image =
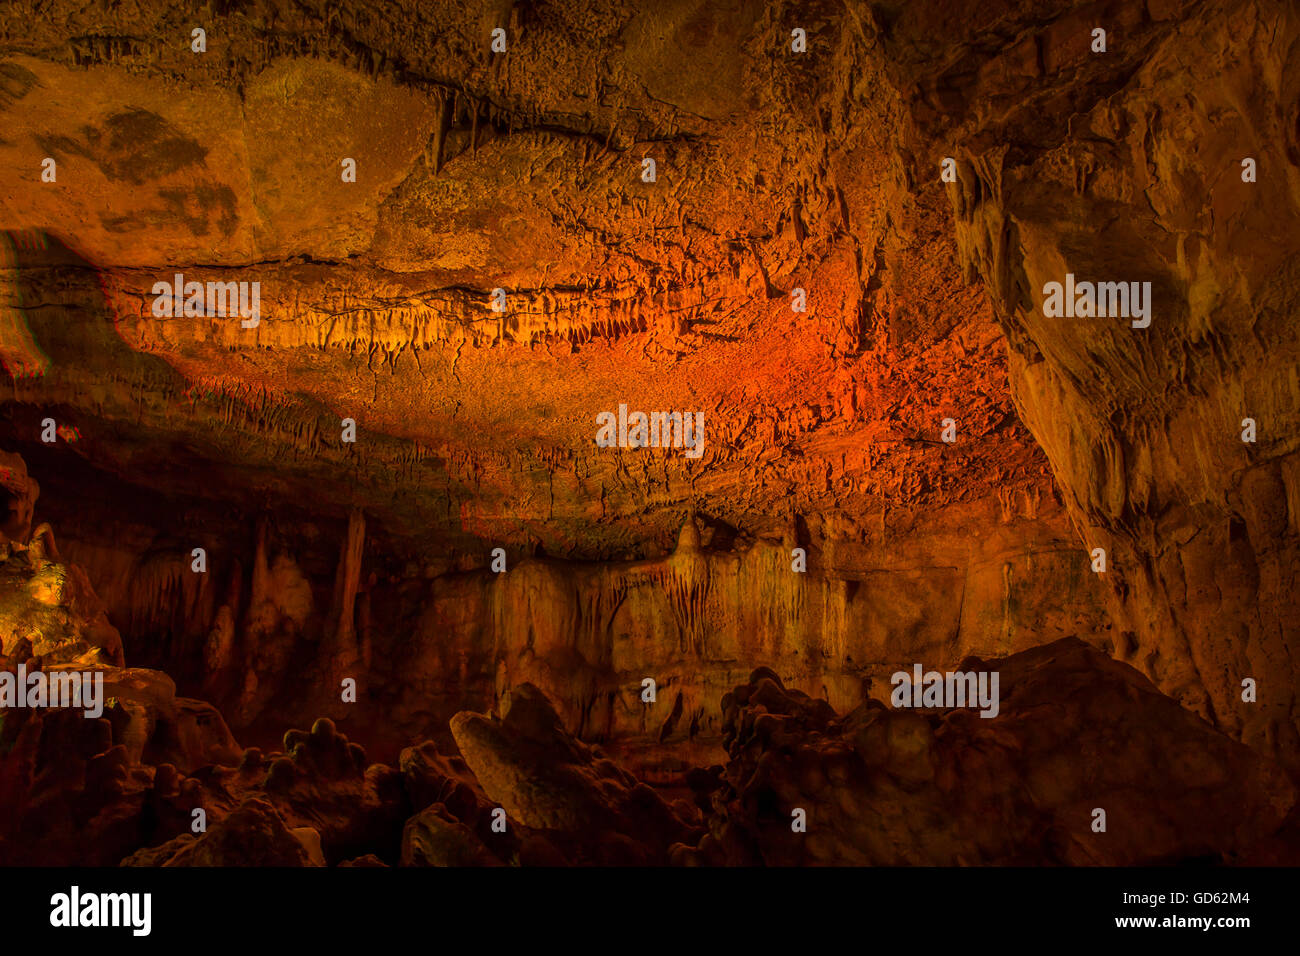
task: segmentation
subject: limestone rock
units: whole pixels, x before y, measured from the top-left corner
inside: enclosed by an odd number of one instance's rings
[[[549,700],[530,684],[513,689],[500,719],[469,713],[457,714],[451,725],[462,755],[488,797],[504,808],[508,816],[531,828],[563,835],[563,843],[574,845],[604,862],[656,862],[670,844],[683,838],[690,828],[655,792],[608,759],[566,733]]]
[[[287,828],[279,813],[268,800],[248,799],[226,818],[216,823],[200,836],[185,834],[161,846],[139,851],[121,862],[123,866],[226,866],[289,867],[324,866],[319,837],[311,828]]]
[[[1198,860],[1241,863],[1271,845],[1296,801],[1295,788],[1278,768],[1162,695],[1138,672],[1071,638],[1002,659],[963,662],[963,670],[1000,673],[1000,709],[996,717],[984,718],[975,709],[895,709],[873,700],[840,717],[824,702],[784,688],[775,674],[760,669],[726,701],[729,760],[723,785],[714,791],[708,834],[696,849],[677,847],[673,859],[678,863],[890,865],[1156,865]],[[1105,811],[1105,832],[1094,831],[1097,809]],[[791,825],[802,809],[806,832]]]

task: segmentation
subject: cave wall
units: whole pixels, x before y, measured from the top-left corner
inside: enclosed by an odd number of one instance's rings
[[[388,704],[418,715],[528,679],[547,685],[572,728],[658,733],[628,701],[636,671],[653,664],[683,696],[684,725],[730,677],[729,655],[763,655],[848,706],[864,669],[925,653],[1006,653],[1073,627],[1144,671],[1166,692],[1254,746],[1295,761],[1296,377],[1295,369],[1296,13],[1284,3],[998,1],[958,15],[948,3],[679,3],[644,8],[596,3],[485,7],[444,1],[404,12],[354,3],[221,9],[206,17],[209,52],[189,53],[190,17],[172,9],[89,11],[14,3],[1,12],[0,356],[13,379],[2,410],[15,447],[27,452],[50,413],[71,430],[49,468],[75,458],[158,502],[148,520],[126,515],[112,539],[63,495],[51,514],[123,629],[126,652],[186,667],[249,721],[283,696],[284,677],[324,686],[344,667],[405,665]],[[710,437],[702,458],[593,447],[594,413],[619,405],[704,410]],[[1154,284],[1153,324],[1046,318],[1039,290],[1066,274]],[[210,315],[157,319],[149,289],[175,273],[264,284],[259,325]],[[212,543],[214,579],[200,589],[176,562],[207,520],[224,513],[240,532]],[[691,512],[741,531],[756,543],[683,557],[675,540]],[[796,520],[819,562],[797,586],[770,545]],[[378,543],[339,574],[352,513]],[[480,570],[491,547],[507,547],[514,570],[497,581]],[[493,57],[486,36],[500,22],[512,37],[508,56]],[[810,54],[790,53],[791,27],[807,29]],[[38,181],[45,155],[59,160],[58,183]],[[1105,575],[1087,570],[1092,547],[1107,549]],[[358,159],[357,183],[339,179],[341,157]],[[1242,156],[1258,160],[1258,182],[1241,182]],[[945,416],[959,422],[955,445],[938,440]],[[1259,703],[1241,701],[1243,678],[1259,680]],[[510,295],[504,316],[486,304],[497,286]],[[356,446],[339,439],[344,417],[358,421]],[[1239,440],[1245,416],[1260,424],[1256,444]],[[1109,30],[1105,54],[1089,49],[1097,24]],[[658,183],[639,179],[644,157],[657,160]],[[289,513],[309,501],[321,530]],[[793,289],[808,292],[809,313],[791,311]],[[957,182],[939,179],[946,156],[957,160]]]
[[[1007,335],[1013,395],[1022,418],[1045,450],[1082,541],[1107,550],[1120,657],[1148,673],[1161,688],[1234,735],[1296,765],[1300,660],[1295,656],[1297,561],[1297,432],[1300,398],[1295,214],[1300,197],[1297,139],[1300,20],[1288,3],[1149,4],[1145,12],[1113,5],[1090,11],[1091,20],[1111,27],[1106,55],[1080,43],[1080,19],[1062,18],[1045,30],[1017,10],[999,24],[997,35],[972,29],[962,40],[962,75],[944,113],[915,110],[917,139],[961,157],[959,181],[950,187],[958,246],[966,274],[985,283]],[[1080,280],[1151,282],[1151,326],[1138,329],[1123,318],[1056,318],[1045,315],[1043,287],[1071,272]],[[920,52],[912,45],[937,7],[911,6],[885,44],[904,63]],[[1258,702],[1242,700],[1247,677],[1258,683]],[[1070,122],[1050,124],[1029,116],[1068,116]],[[1257,438],[1243,441],[1247,418],[1255,423]]]
[[[133,637],[133,662],[172,674],[184,691],[216,702],[236,730],[257,733],[305,711],[328,714],[377,742],[436,732],[460,709],[492,707],[510,688],[531,682],[551,697],[569,729],[592,739],[666,742],[672,747],[719,739],[720,698],[760,660],[779,670],[792,684],[847,709],[888,693],[888,674],[921,660],[928,667],[951,667],[970,654],[987,658],[1035,646],[1046,637],[1081,636],[1109,654],[1113,638],[1095,573],[1067,531],[1060,504],[1012,495],[991,514],[981,508],[947,510],[863,536],[812,542],[799,524],[756,537],[704,518],[690,518],[664,554],[633,561],[578,561],[510,551],[504,573],[493,572],[488,553],[401,558],[410,543],[365,525],[348,633],[336,617],[350,545],[347,523],[319,523],[286,511],[233,522],[234,532],[203,534],[221,525],[198,509],[190,536],[116,518],[60,538],[61,553],[94,580],[112,619]],[[360,707],[342,703],[338,687],[345,676],[357,679]],[[193,573],[189,544],[205,546],[207,572]],[[75,525],[75,513],[55,506],[49,510],[57,526]],[[646,677],[657,682],[654,707],[641,700]]]

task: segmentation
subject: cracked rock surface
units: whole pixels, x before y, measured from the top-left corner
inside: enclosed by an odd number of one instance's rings
[[[952,668],[965,658],[1015,661],[1021,689],[1078,681],[1121,710],[1092,720],[1081,695],[1054,721],[1094,734],[1134,706],[1169,734],[1208,742],[1215,767],[1147,751],[1155,736],[1107,746],[1189,785],[1198,772],[1217,782],[1195,812],[1216,815],[1235,786],[1266,829],[1278,804],[1268,766],[1300,781],[1300,341],[1300,231],[1300,13],[1286,0],[1001,0],[958,6],[944,0],[710,0],[483,3],[263,2],[193,12],[151,2],[101,6],[16,0],[0,8],[0,630],[0,653],[12,666],[102,668],[121,683],[110,724],[66,729],[54,715],[5,718],[15,814],[73,813],[36,797],[47,741],[69,741],[68,793],[85,791],[86,760],[121,785],[103,805],[107,860],[142,839],[159,846],[188,830],[171,786],[197,779],[217,819],[265,792],[287,831],[313,829],[325,862],[659,858],[677,841],[700,861],[904,859],[925,832],[924,859],[1095,862],[1257,854],[1261,829],[1190,838],[1190,817],[1108,845],[1076,836],[1080,780],[1020,786],[1014,806],[947,788],[939,768],[982,755],[974,774],[1047,774],[999,749],[1000,732],[1037,747],[1028,715],[950,726],[951,745],[902,714],[870,779],[963,820],[994,812],[1017,837],[992,844],[873,803],[899,837],[753,844],[772,807],[739,797],[712,849],[674,831],[711,806],[738,733],[736,688],[761,664],[778,678],[764,691],[814,709],[799,733],[823,735],[870,715],[896,668]],[[596,415],[620,410],[702,412],[704,449],[598,447]],[[1150,319],[1048,315],[1045,285],[1078,280],[1151,283]],[[179,275],[193,283],[258,283],[257,322],[205,306],[160,315],[155,287]],[[607,846],[569,829],[589,813],[610,821],[656,819],[653,845]],[[1119,806],[1141,789],[1125,767],[1103,779]],[[648,783],[676,789],[687,810],[639,802]],[[250,805],[248,817],[285,847],[272,817]],[[489,826],[497,802],[513,821],[506,841]]]

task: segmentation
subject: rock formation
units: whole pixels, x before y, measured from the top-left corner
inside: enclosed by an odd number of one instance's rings
[[[710,834],[696,850],[678,849],[680,862],[785,865],[966,865],[983,864],[1150,865],[1202,860],[1237,863],[1267,851],[1296,801],[1296,790],[1282,771],[1160,694],[1142,675],[1075,640],[1067,639],[996,661],[966,660],[960,670],[1000,673],[1001,709],[994,720],[967,709],[897,710],[872,699],[841,717],[824,702],[785,688],[776,673],[761,668],[724,698],[729,762],[711,794]],[[793,813],[803,810],[806,830],[792,829]]]
[[[284,735],[282,750],[241,749],[209,704],[176,698],[171,681],[156,671],[104,666],[107,708],[98,720],[68,708],[6,710],[0,743],[0,863],[166,866],[308,866],[343,865],[468,866],[803,864],[1146,864],[1211,859],[1223,862],[1272,862],[1294,854],[1296,789],[1277,765],[1217,731],[1158,691],[1144,676],[1077,639],[1066,639],[996,660],[962,662],[962,670],[1000,674],[1001,698],[995,720],[962,707],[908,712],[869,698],[841,717],[827,701],[787,687],[777,673],[762,667],[720,700],[725,764],[681,774],[677,795],[658,791],[570,732],[544,693],[525,682],[504,694],[500,716],[461,711],[449,722],[455,755],[427,739],[403,750],[397,768],[373,762],[326,717]],[[1098,808],[1107,814],[1104,831],[1094,829]]]
[[[156,3],[98,6],[14,0],[0,19],[0,664],[37,673],[102,672],[113,701],[95,721],[56,711],[4,713],[0,781],[0,860],[60,859],[73,819],[94,819],[97,861],[423,865],[638,862],[1109,862],[1265,858],[1300,772],[1300,479],[1296,213],[1300,202],[1300,14],[1284,0],[1063,0],[608,3],[224,4],[187,14]],[[948,671],[970,658],[1007,667],[999,718],[891,712],[889,675],[917,664]],[[598,422],[628,412],[701,415],[697,447],[601,441]],[[1135,776],[1143,759],[1194,796],[1169,808]],[[1079,281],[1110,292],[1057,309],[1047,290]],[[1079,806],[1115,806],[1107,841],[1091,840]],[[794,798],[810,803],[805,838],[775,824]],[[1068,733],[1122,756],[1075,761]],[[1139,737],[1117,743],[1121,718],[1151,722]],[[1000,820],[996,839],[973,832],[980,814]],[[1198,818],[1236,827],[1196,835]]]

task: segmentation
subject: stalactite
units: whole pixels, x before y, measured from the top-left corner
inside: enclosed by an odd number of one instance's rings
[[[267,551],[268,519],[264,514],[257,520],[255,536],[255,550],[251,582],[249,606],[250,612],[266,603],[270,597],[270,575]]]
[[[339,651],[349,655],[347,659],[354,660],[357,652],[355,645],[355,603],[359,588],[365,535],[365,519],[360,509],[354,509],[350,514],[346,533],[341,547],[335,580],[332,613],[331,617],[336,645]]]

